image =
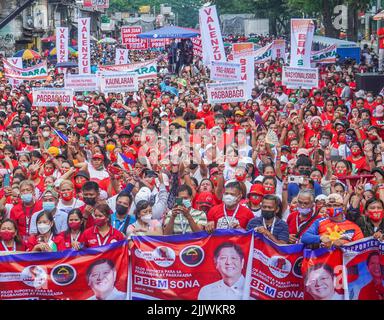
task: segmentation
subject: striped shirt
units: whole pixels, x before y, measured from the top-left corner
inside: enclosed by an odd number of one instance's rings
[[[173,234],[178,234],[191,233],[193,232],[186,217],[185,218],[183,214],[178,214],[175,219],[174,221]],[[191,208],[190,213],[193,219],[197,225],[201,226],[205,226],[207,223],[207,218],[205,212],[201,211]],[[168,224],[172,215],[172,210],[170,210],[166,216],[164,221],[164,225]]]

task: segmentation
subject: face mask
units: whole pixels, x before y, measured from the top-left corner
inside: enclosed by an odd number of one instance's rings
[[[236,175],[235,177],[237,181],[241,182],[245,181],[247,175],[245,171],[242,175]]]
[[[310,214],[312,212],[312,208],[305,208],[297,207],[297,211],[298,211],[300,215],[306,216]]]
[[[116,206],[116,213],[121,216],[126,214],[128,210],[128,207],[118,204]]]
[[[44,211],[46,212],[50,212],[54,210],[56,206],[54,202],[43,202],[42,206]]]
[[[50,136],[50,132],[46,131],[43,131],[42,135],[44,136],[42,137],[48,138]]]
[[[61,193],[61,198],[65,201],[69,201],[73,199],[73,192],[67,192],[65,193]]]
[[[42,223],[37,225],[37,228],[40,234],[45,234],[51,230],[51,226],[48,224]]]
[[[11,231],[0,231],[0,238],[5,241],[9,241],[13,239],[15,235],[15,232]]]
[[[294,154],[297,153],[298,149],[298,148],[299,147],[295,146],[290,148],[292,153]]]
[[[320,143],[323,148],[326,148],[329,144],[330,141],[327,139],[322,139],[321,138]]]
[[[55,169],[45,169],[44,171],[44,175],[47,176],[51,176],[53,174],[54,170]]]
[[[341,207],[330,207],[332,208],[327,208],[327,212],[329,217],[332,218],[334,218],[342,214],[343,214],[343,208]]]
[[[189,167],[192,171],[193,170],[197,168],[198,166],[198,164],[190,164]]]
[[[84,127],[84,124],[82,123],[78,124],[77,123],[77,127],[81,129]]]
[[[136,112],[131,112],[131,116],[133,117],[137,117],[138,113]]]
[[[224,194],[222,199],[226,206],[234,206],[237,202],[237,197],[234,196],[229,194]]]
[[[148,214],[146,215],[141,217],[141,219],[145,224],[149,224],[152,219],[152,214]]]
[[[252,204],[256,206],[258,206],[262,201],[262,197],[258,196],[257,197],[257,198],[251,196],[249,199]]]
[[[81,227],[81,223],[82,225],[81,221],[75,221],[77,222],[72,222],[68,223],[69,228],[76,231],[80,229]]]
[[[341,177],[346,175],[347,173],[347,168],[339,168],[341,169],[337,169],[335,172],[335,174],[337,177]]]
[[[338,139],[340,143],[345,144],[346,142],[346,136],[342,135],[344,136],[339,136],[339,139]]]
[[[90,197],[83,197],[83,199],[84,203],[88,205],[93,206],[96,204],[96,198]]]
[[[22,193],[21,198],[24,203],[30,203],[32,201],[33,197],[32,193],[27,193],[29,194],[23,194]]]
[[[382,220],[384,215],[383,210],[369,210],[368,213],[368,217],[374,222],[378,222]]]
[[[106,137],[106,134],[101,133],[98,134],[102,140],[103,139]]]
[[[32,131],[37,131],[38,127],[36,126],[31,126]]]
[[[183,199],[183,201],[182,201],[184,206],[188,209],[192,206],[191,201],[190,199]]]
[[[359,149],[357,150],[351,151],[352,155],[355,156],[355,157],[360,155],[361,154],[361,150]]]
[[[95,218],[94,220],[94,224],[97,226],[101,226],[105,225],[106,221],[106,218],[104,217],[100,218]]]
[[[274,194],[275,192],[275,188],[271,186],[264,186],[264,194]]]
[[[268,220],[272,219],[275,215],[274,211],[264,210],[262,210],[261,213],[262,217],[266,220]]]
[[[85,144],[79,144],[80,149],[81,148],[84,148],[85,146]]]
[[[232,166],[232,167],[237,165],[238,163],[238,158],[237,158],[233,160],[228,160],[229,165]]]
[[[368,134],[368,138],[370,141],[374,141],[377,140],[377,136],[370,134]]]
[[[367,100],[369,103],[373,102],[373,97],[368,97]]]
[[[77,183],[76,181],[75,184],[74,183],[76,189],[81,189],[85,182]]]

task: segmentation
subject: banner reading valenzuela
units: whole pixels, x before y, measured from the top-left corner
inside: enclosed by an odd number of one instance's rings
[[[249,273],[251,260],[253,232],[246,232],[231,230],[216,230],[212,235],[202,232],[180,236],[154,237],[155,236],[133,237],[134,246],[131,250],[132,272],[132,299],[193,300],[239,300],[248,299],[249,293]]]
[[[128,299],[128,241],[120,241],[108,245],[90,249],[84,249],[80,251],[73,250],[51,253],[24,253],[0,256],[0,300],[41,300],[124,300]]]

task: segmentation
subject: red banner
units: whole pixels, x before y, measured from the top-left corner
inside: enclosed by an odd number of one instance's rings
[[[204,232],[181,236],[155,237],[133,237],[134,245],[132,249],[132,299],[154,299],[171,300],[175,299],[190,300],[239,300],[248,298],[249,280],[246,275],[247,267],[251,261],[249,257],[251,250],[252,232],[217,230],[212,236]]]
[[[368,238],[343,246],[343,262],[346,270],[345,281],[347,284],[346,291],[346,297],[350,300],[384,300],[384,243],[378,241],[372,238]]]
[[[0,256],[0,300],[24,299],[29,300],[106,300],[126,300],[128,296],[128,247],[127,240],[96,248],[86,249],[80,251],[70,250],[52,253],[26,253]]]
[[[303,289],[303,281],[301,271],[301,266],[303,258],[303,250],[304,246],[302,244],[294,245],[277,245],[259,234],[255,233],[251,279],[250,290],[250,299],[273,300],[303,300],[304,296]]]
[[[344,300],[343,268],[342,250],[337,249],[332,251],[332,250],[325,249],[310,250],[308,249],[304,250],[304,258],[302,266],[302,271],[304,283],[304,291],[305,289],[304,298],[306,300]]]
[[[140,26],[124,26],[122,27],[121,28],[121,34],[122,44],[127,46],[127,49],[134,50],[147,50],[148,48],[148,43],[147,39],[141,39],[136,36],[141,33],[142,33],[142,27]]]

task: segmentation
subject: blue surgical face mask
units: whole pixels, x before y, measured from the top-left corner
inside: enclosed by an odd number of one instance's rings
[[[310,214],[312,212],[312,208],[305,208],[297,207],[297,209],[300,215],[306,216]]]
[[[54,202],[46,202],[44,201],[42,205],[44,211],[47,212],[51,212],[55,209],[56,205]]]
[[[32,201],[33,197],[32,193],[27,193],[29,194],[23,194],[22,193],[21,198],[24,203],[30,203]]]
[[[131,116],[136,117],[138,114],[138,112],[131,112]]]
[[[192,205],[191,200],[189,199],[183,199],[183,205],[187,208],[189,209]]]

